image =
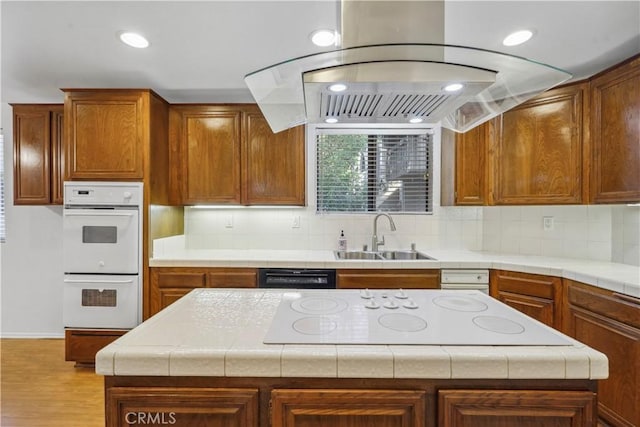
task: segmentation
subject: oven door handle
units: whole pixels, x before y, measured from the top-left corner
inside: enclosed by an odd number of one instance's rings
[[[89,211],[77,212],[73,212],[65,211],[63,216],[129,216],[129,217],[134,215],[134,213],[127,213],[107,212],[97,212]]]
[[[90,280],[92,279],[84,280],[76,280],[64,279],[64,283],[97,284],[122,284],[133,283],[133,280]]]

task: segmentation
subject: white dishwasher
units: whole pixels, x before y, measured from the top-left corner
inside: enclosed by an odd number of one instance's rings
[[[441,272],[441,289],[454,290],[479,290],[485,294],[489,293],[489,269],[443,269]]]

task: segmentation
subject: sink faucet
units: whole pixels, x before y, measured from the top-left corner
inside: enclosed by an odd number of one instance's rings
[[[383,213],[379,213],[381,214],[376,215],[373,222],[373,231],[371,249],[372,251],[377,252],[379,248],[377,247],[385,244],[384,235],[382,236],[382,240],[378,241],[377,230],[377,221],[380,216],[384,216],[388,218],[390,225],[391,231],[395,231],[396,227],[394,222],[390,215]]]

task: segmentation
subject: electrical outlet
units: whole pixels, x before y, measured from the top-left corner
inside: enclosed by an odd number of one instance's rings
[[[300,228],[300,216],[294,216],[293,219],[292,224],[292,228]]]
[[[229,213],[229,214],[226,215],[225,220],[225,228],[233,228],[233,215]]]
[[[543,228],[545,231],[549,231],[554,230],[554,217],[550,216],[547,216],[543,217]]]

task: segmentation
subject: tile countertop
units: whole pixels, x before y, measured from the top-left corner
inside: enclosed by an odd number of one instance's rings
[[[103,375],[269,377],[394,378],[465,379],[602,379],[608,377],[608,361],[605,355],[569,338],[573,345],[563,346],[464,346],[412,345],[315,345],[263,344],[263,339],[286,291],[277,290],[221,289],[196,289],[187,295],[98,352],[96,359],[96,373]]]
[[[514,255],[458,250],[434,250],[421,251],[437,260],[388,261],[368,260],[336,260],[333,251],[323,250],[314,251],[310,250],[183,250],[151,259],[148,264],[152,267],[246,267],[295,268],[422,268],[426,269],[465,268],[482,268],[507,270],[528,273],[562,277],[613,291],[640,298],[640,267],[624,264],[599,261],[565,258],[519,255]]]

